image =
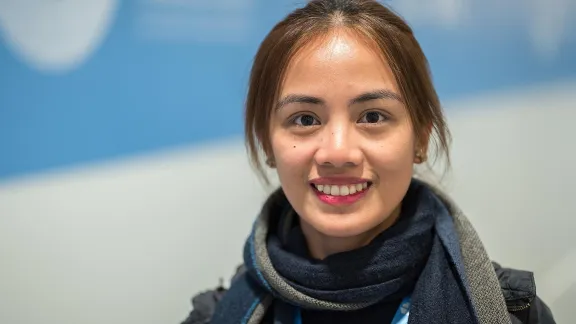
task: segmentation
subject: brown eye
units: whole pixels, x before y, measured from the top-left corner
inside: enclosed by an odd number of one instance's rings
[[[379,123],[386,121],[388,118],[384,115],[381,113],[373,111],[365,113],[362,118],[357,122],[362,123],[368,123],[372,124]]]
[[[320,124],[318,120],[313,116],[308,114],[302,114],[304,115],[300,115],[295,118],[294,119],[294,123],[299,126],[306,127],[312,126]]]

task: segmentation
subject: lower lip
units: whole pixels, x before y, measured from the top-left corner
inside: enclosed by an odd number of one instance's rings
[[[319,191],[314,187],[312,189],[316,194],[319,199],[323,202],[330,205],[349,205],[354,203],[363,198],[366,194],[370,187],[366,188],[359,192],[350,195],[344,196],[335,196],[329,195]]]

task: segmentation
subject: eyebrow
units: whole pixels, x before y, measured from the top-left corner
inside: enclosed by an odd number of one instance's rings
[[[393,91],[385,89],[376,90],[364,93],[354,98],[349,101],[349,105],[352,105],[374,100],[385,99],[389,99],[398,101],[403,103],[403,101],[400,95]],[[295,103],[312,104],[317,105],[321,105],[325,103],[322,99],[315,97],[306,95],[296,94],[290,94],[281,99],[276,105],[276,109],[279,109],[289,104]]]

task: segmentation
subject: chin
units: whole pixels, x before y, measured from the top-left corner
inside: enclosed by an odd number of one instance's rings
[[[315,230],[325,236],[337,238],[345,238],[358,236],[370,231],[382,223],[383,220],[379,219],[374,219],[366,218],[366,213],[336,214],[329,214],[317,212],[315,217],[304,220]]]

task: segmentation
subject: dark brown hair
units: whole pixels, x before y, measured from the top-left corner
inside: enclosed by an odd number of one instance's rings
[[[253,165],[266,182],[267,180],[262,164],[260,151],[271,157],[270,130],[270,119],[278,98],[286,70],[293,56],[306,44],[319,37],[324,36],[336,28],[345,28],[356,33],[376,46],[388,63],[394,75],[405,104],[408,110],[418,143],[427,147],[428,143],[423,143],[423,139],[429,134],[434,147],[435,158],[441,153],[446,157],[447,167],[450,163],[449,152],[450,136],[438,97],[434,87],[426,58],[407,23],[390,9],[373,0],[312,0],[305,6],[294,11],[276,25],[263,40],[255,57],[250,77],[245,116],[245,133],[246,145]]]

